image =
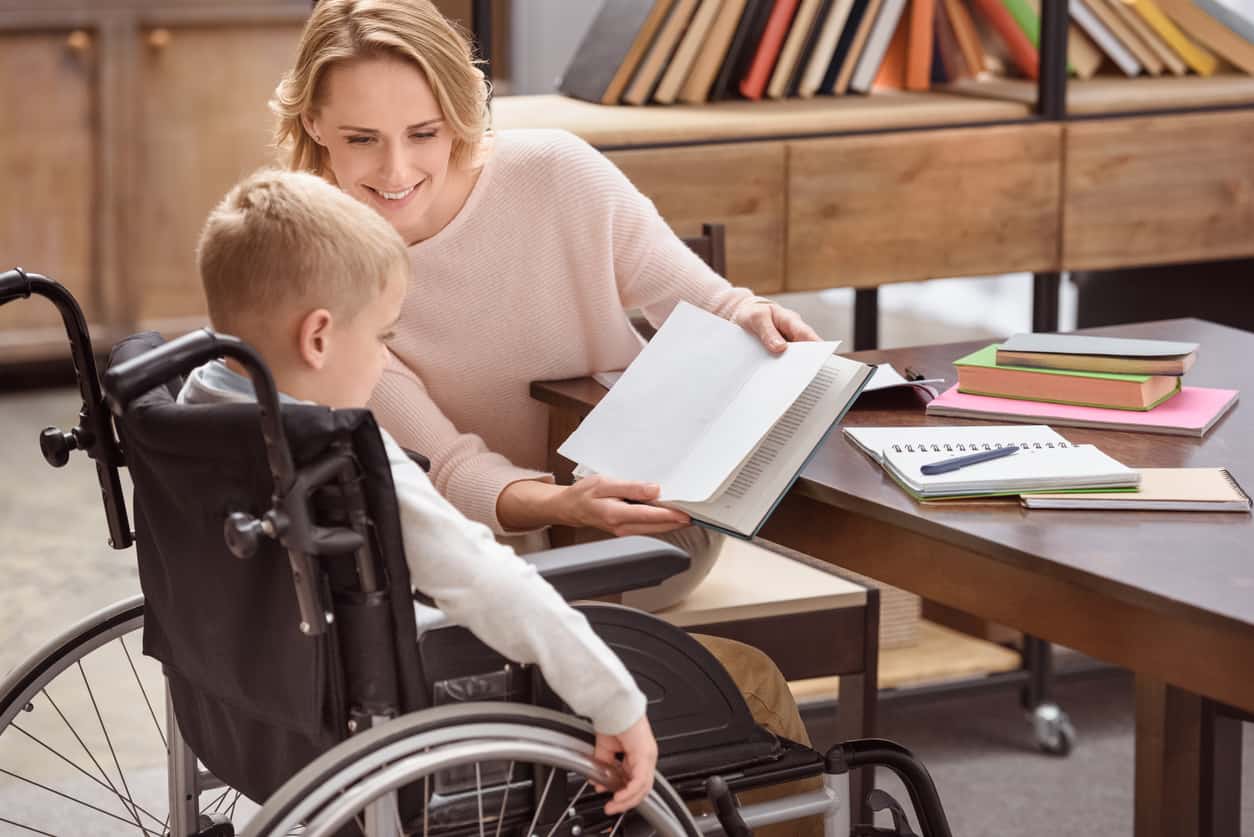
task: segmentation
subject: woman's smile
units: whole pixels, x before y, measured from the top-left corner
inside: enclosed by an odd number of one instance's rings
[[[417,193],[419,188],[425,180],[418,183],[395,189],[386,189],[363,185],[363,187],[369,194],[373,203],[383,211],[395,211],[405,207],[409,204]]]

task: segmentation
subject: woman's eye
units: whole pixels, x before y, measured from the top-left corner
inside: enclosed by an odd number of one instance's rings
[[[416,139],[430,139],[436,137],[436,132],[432,131],[433,132],[418,132],[411,134],[411,138]]]
[[[363,145],[372,142],[374,138],[367,136],[351,136],[346,139],[349,145]]]

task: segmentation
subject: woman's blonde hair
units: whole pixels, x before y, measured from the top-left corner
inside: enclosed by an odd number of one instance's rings
[[[280,80],[270,107],[279,118],[275,143],[289,154],[289,168],[325,174],[325,152],[306,131],[301,116],[318,110],[321,83],[327,69],[339,62],[368,57],[391,56],[412,62],[421,70],[437,98],[445,123],[453,134],[451,160],[454,165],[463,165],[474,157],[488,124],[487,103],[490,89],[466,36],[428,0],[319,0],[301,36],[295,66]]]

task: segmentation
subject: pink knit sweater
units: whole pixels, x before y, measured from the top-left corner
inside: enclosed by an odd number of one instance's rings
[[[508,484],[521,479],[552,479],[546,472],[547,408],[528,395],[530,381],[567,378],[626,367],[643,346],[624,313],[624,308],[641,308],[651,322],[659,325],[681,298],[728,319],[752,296],[748,290],[733,287],[712,271],[675,236],[652,205],[609,160],[574,135],[554,130],[517,130],[498,133],[478,182],[459,214],[438,234],[409,248],[413,272],[389,363],[371,404],[383,427],[404,447],[426,454],[432,461],[430,476],[437,489],[466,515],[506,535],[496,515],[497,497]]]

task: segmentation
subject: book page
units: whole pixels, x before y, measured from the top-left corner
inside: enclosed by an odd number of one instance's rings
[[[756,446],[836,348],[836,343],[794,343],[782,355],[771,355],[756,338],[738,326],[683,302],[679,304],[656,334],[579,427],[559,448],[559,453],[588,470],[614,478],[659,483],[663,497],[678,500],[707,500]]]
[[[694,517],[748,535],[755,531],[834,423],[849,405],[858,389],[872,371],[866,365],[833,355],[826,362],[802,393],[779,419],[713,499],[704,503],[673,503],[667,504],[685,511]]]

